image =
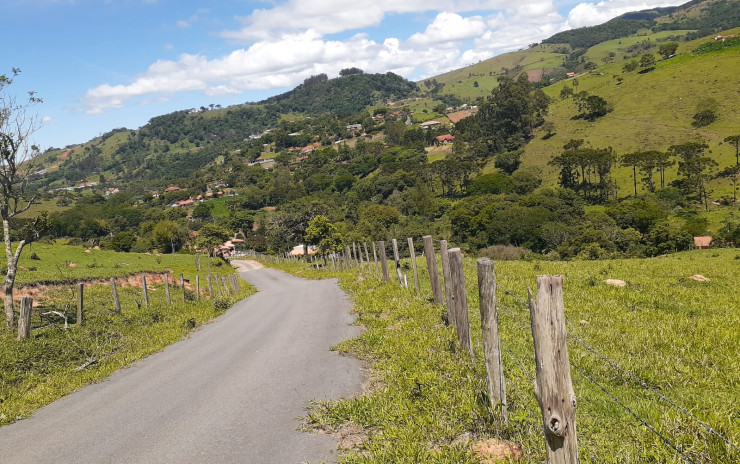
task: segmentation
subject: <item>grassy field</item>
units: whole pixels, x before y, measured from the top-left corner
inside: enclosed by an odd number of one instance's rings
[[[85,323],[82,327],[74,325],[65,330],[63,318],[56,316],[41,318],[41,313],[54,310],[66,314],[71,325],[76,323],[76,297],[71,285],[45,286],[43,297],[36,300],[32,315],[32,331],[29,340],[17,341],[13,331],[0,328],[0,426],[28,416],[35,410],[90,383],[99,382],[118,369],[158,351],[184,337],[196,327],[213,319],[234,303],[255,291],[244,281],[237,295],[221,296],[207,297],[206,279],[207,271],[204,257],[201,275],[202,298],[196,302],[195,293],[186,281],[186,302],[177,284],[171,286],[173,304],[168,306],[162,281],[148,283],[150,304],[147,308],[142,302],[141,287],[123,286],[118,289],[122,309],[121,314],[114,314],[110,287],[106,285],[90,285],[85,287]],[[115,276],[134,271],[134,265],[128,268],[116,268],[114,263],[135,262],[136,272],[169,270],[176,276],[182,271],[194,286],[195,276],[193,257],[186,255],[164,255],[158,264],[153,256],[109,252],[75,257],[71,247],[55,247],[46,251],[37,246],[40,255],[45,268],[51,266],[53,254],[67,253],[80,262],[86,257],[92,262],[103,263],[101,267],[89,268],[84,265],[74,269],[81,271],[65,277],[64,281]],[[211,267],[214,275],[226,275],[234,272],[229,265]],[[28,283],[27,272],[21,271],[20,277]],[[77,369],[89,362],[88,368]]]
[[[195,256],[184,254],[162,254],[118,253],[110,250],[86,249],[80,246],[54,245],[42,243],[35,243],[31,246],[24,247],[19,264],[19,270],[16,280],[16,285],[20,286],[39,283],[49,284],[60,283],[72,283],[77,281],[124,276],[145,272],[171,272],[177,275],[184,271],[186,278],[194,277]],[[203,272],[207,272],[208,258],[201,255],[201,267]],[[215,267],[215,261],[211,272],[219,272],[229,266]],[[31,253],[35,253],[39,259],[31,259]]]
[[[360,427],[364,442],[340,460],[346,463],[405,462],[479,462],[473,450],[480,441],[491,438],[521,446],[525,462],[543,462],[544,452],[540,413],[533,394],[534,361],[528,310],[521,300],[539,273],[565,275],[564,297],[575,393],[578,399],[577,424],[582,462],[635,463],[654,462],[683,463],[684,455],[694,463],[735,463],[740,459],[740,453],[707,431],[707,429],[642,386],[636,378],[684,408],[733,443],[740,443],[740,404],[737,392],[740,385],[740,295],[734,290],[740,277],[740,250],[695,250],[652,259],[575,262],[497,262],[499,320],[509,408],[509,422],[503,424],[486,405],[474,260],[465,258],[469,311],[477,362],[473,365],[457,350],[453,331],[442,322],[443,309],[430,303],[427,272],[421,272],[422,297],[393,283],[382,283],[372,273],[315,271],[293,263],[279,266],[302,276],[316,278],[339,275],[342,287],[350,293],[359,322],[365,329],[360,337],[340,343],[336,349],[370,362],[369,392],[352,398],[315,404],[306,420],[315,427],[331,430]],[[676,452],[612,399],[616,398],[680,451]],[[611,287],[602,282],[608,278],[625,279],[627,288]],[[585,347],[591,347],[633,376],[627,376]],[[701,283],[689,278],[698,273],[711,279]]]

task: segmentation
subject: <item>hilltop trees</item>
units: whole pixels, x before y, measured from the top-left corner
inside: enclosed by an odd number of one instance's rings
[[[549,164],[560,168],[560,186],[579,192],[588,201],[601,202],[609,198],[614,188],[610,173],[613,165],[618,158],[611,147],[598,149],[594,148],[583,148],[584,141],[580,139],[573,139],[564,145],[564,152],[552,159]]]
[[[706,183],[711,177],[711,169],[719,164],[708,156],[704,156],[704,152],[709,146],[703,142],[688,142],[681,144],[673,145],[669,148],[668,152],[679,158],[678,169],[678,173],[684,177],[680,184],[685,192],[689,195],[694,195],[697,200],[704,202],[705,208],[708,212],[708,194]]]
[[[32,200],[25,197],[27,184],[33,165],[32,160],[39,152],[38,147],[30,144],[30,137],[40,126],[34,117],[27,114],[29,109],[42,101],[34,92],[28,92],[28,100],[18,101],[15,96],[7,93],[7,89],[21,70],[14,67],[10,75],[0,75],[0,215],[2,219],[7,267],[4,302],[7,326],[11,328],[14,324],[13,292],[17,269],[18,260],[27,240],[21,240],[16,247],[15,252],[12,248],[10,220],[30,207]]]

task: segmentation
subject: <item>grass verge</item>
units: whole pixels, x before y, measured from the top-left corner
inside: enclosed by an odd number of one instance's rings
[[[737,393],[740,382],[740,313],[740,297],[733,289],[740,276],[737,250],[700,250],[651,259],[577,262],[497,262],[498,282],[518,297],[499,291],[499,317],[510,417],[506,424],[494,416],[487,403],[480,336],[480,322],[474,260],[465,259],[471,325],[476,354],[475,365],[457,351],[453,330],[443,324],[443,309],[429,301],[430,291],[426,272],[421,272],[422,297],[393,283],[381,283],[372,273],[315,271],[298,262],[278,265],[284,270],[307,278],[340,277],[340,285],[352,296],[358,324],[366,328],[359,337],[339,343],[335,349],[366,361],[371,364],[369,391],[361,396],[314,404],[306,419],[317,428],[339,430],[348,424],[361,427],[369,438],[340,459],[345,463],[414,462],[482,462],[473,450],[478,442],[492,437],[520,445],[523,452],[522,462],[544,462],[544,442],[539,409],[533,394],[534,361],[528,310],[520,300],[539,274],[560,274],[566,276],[564,294],[568,331],[691,413],[736,445],[740,440],[740,406]],[[577,416],[581,461],[619,463],[676,462],[715,463],[739,462],[740,454],[691,418],[618,371],[576,341],[568,339],[574,387],[579,402]],[[624,279],[628,284],[626,288],[614,288],[603,283],[608,278]],[[652,427],[655,434],[616,402],[615,398]],[[689,277],[701,273],[711,280],[703,283]],[[663,438],[680,451],[672,449]]]

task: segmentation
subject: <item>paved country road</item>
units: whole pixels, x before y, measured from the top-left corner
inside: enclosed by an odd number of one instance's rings
[[[360,362],[329,351],[329,346],[358,333],[349,314],[349,301],[333,280],[308,281],[271,269],[260,269],[256,262],[240,261],[240,275],[259,289],[258,293],[240,302],[212,323],[202,326],[189,337],[144,360],[117,372],[104,382],[89,386],[36,412],[31,418],[0,428],[0,462],[10,464],[35,463],[293,463],[335,461],[337,444],[331,437],[296,431],[308,400],[334,398],[360,391],[362,378]]]

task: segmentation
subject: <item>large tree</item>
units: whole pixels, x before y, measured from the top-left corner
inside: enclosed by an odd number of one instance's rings
[[[0,215],[2,219],[7,267],[4,302],[6,317],[6,323],[9,328],[14,325],[14,313],[13,292],[17,269],[17,264],[26,241],[22,239],[13,251],[10,233],[10,220],[30,207],[33,199],[26,196],[27,182],[33,166],[33,159],[39,152],[38,148],[32,144],[30,138],[39,127],[37,119],[29,113],[30,108],[42,101],[32,92],[28,92],[28,98],[19,100],[16,96],[8,92],[8,88],[19,73],[19,69],[13,68],[10,75],[0,75]]]

